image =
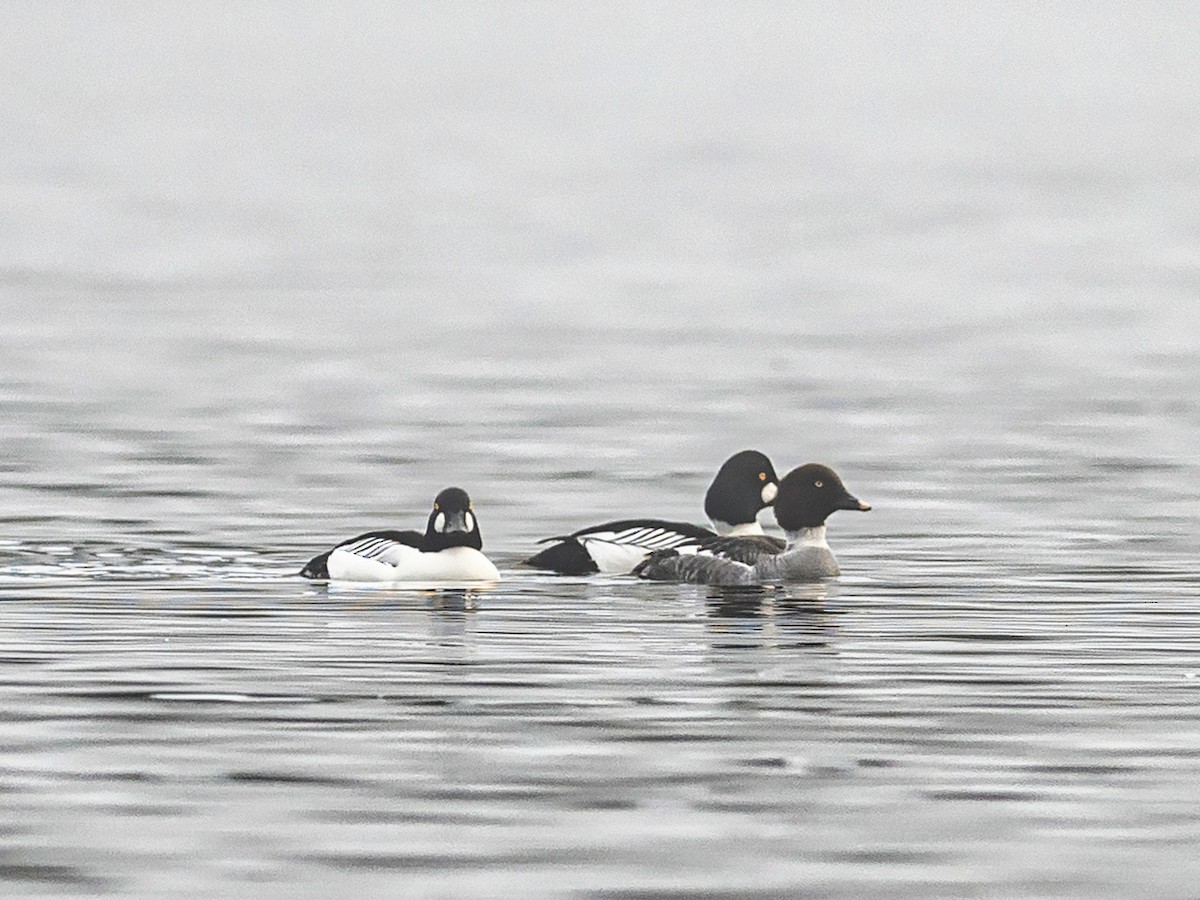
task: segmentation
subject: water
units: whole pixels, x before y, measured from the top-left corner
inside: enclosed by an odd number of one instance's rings
[[[620,11],[515,7],[21,6],[6,39],[0,156],[0,714],[0,879],[5,896],[180,895],[658,898],[1193,897],[1200,872],[1200,669],[1196,571],[1200,354],[1195,14],[1062,3],[1046,9],[646,5]],[[612,579],[555,579],[514,568],[539,536],[629,513],[698,520],[703,489],[722,458],[746,446],[769,451],[781,473],[808,459],[830,463],[875,511],[830,520],[843,578],[826,584],[743,594]],[[422,522],[434,493],[452,483],[470,489],[503,584],[474,595],[325,588],[291,574],[335,537]]]

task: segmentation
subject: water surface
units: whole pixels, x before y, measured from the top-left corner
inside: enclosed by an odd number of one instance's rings
[[[5,52],[0,194],[0,650],[0,878],[5,896],[322,896],[662,898],[1188,898],[1199,878],[1200,736],[1196,552],[1200,506],[1198,81],[1191,14],[1061,4],[1044,10],[974,11],[918,5],[696,7],[661,2],[633,10],[457,7],[23,6]],[[720,460],[744,446],[768,451],[781,473],[809,459],[830,463],[875,511],[830,520],[840,580],[746,593],[609,578],[555,579],[518,568],[539,536],[635,513],[698,521],[702,494]],[[313,586],[293,573],[337,537],[423,522],[433,495],[451,483],[470,489],[503,584],[472,594]]]

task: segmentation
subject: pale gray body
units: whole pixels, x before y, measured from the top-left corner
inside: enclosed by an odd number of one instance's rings
[[[735,586],[782,582],[814,581],[839,575],[839,569],[835,558],[826,542],[824,525],[788,533],[784,547],[763,540],[729,539],[714,541],[709,549],[687,556],[662,554],[653,556],[637,570],[643,578],[691,583]]]

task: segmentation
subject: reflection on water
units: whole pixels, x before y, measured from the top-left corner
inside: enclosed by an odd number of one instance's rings
[[[1024,585],[979,593],[936,577],[941,563],[894,559],[907,578],[740,590],[516,574],[493,591],[325,590],[293,576],[266,583],[219,574],[149,582],[56,584],[34,575],[6,588],[0,654],[8,731],[3,750],[7,802],[1,820],[13,884],[56,891],[152,892],[158,884],[306,883],[331,892],[351,878],[370,886],[413,877],[443,893],[617,896],[670,891],[690,895],[784,896],[797,885],[820,883],[829,896],[854,897],[880,889],[912,897],[992,890],[1034,897],[1066,878],[1066,896],[1153,888],[1171,896],[1177,872],[1190,873],[1198,767],[1195,575],[1073,582],[1052,571],[1026,573]],[[1127,868],[1130,857],[1155,865],[1151,871]],[[1030,851],[1052,838],[1054,854]]]
[[[836,612],[826,608],[827,587],[824,583],[780,586],[706,587],[708,623],[714,649],[733,650],[740,648],[768,648],[778,650],[817,650],[827,645],[837,626]]]

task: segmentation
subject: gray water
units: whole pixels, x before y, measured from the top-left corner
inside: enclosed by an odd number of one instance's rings
[[[13,3],[0,62],[0,646],[0,892],[5,896],[258,896],[676,898],[1195,898],[1200,888],[1200,631],[1196,561],[1200,491],[1200,67],[1194,9],[1073,3],[986,9],[918,4],[562,6]],[[809,459],[831,463],[874,512],[834,516],[829,533],[844,575],[829,583],[738,594],[615,578],[557,579],[517,568],[539,536],[638,513],[699,521],[702,492],[720,460],[744,446],[768,451],[781,473]],[[366,528],[419,526],[435,493],[451,483],[470,489],[501,585],[469,594],[314,586],[293,574],[310,555]]]

